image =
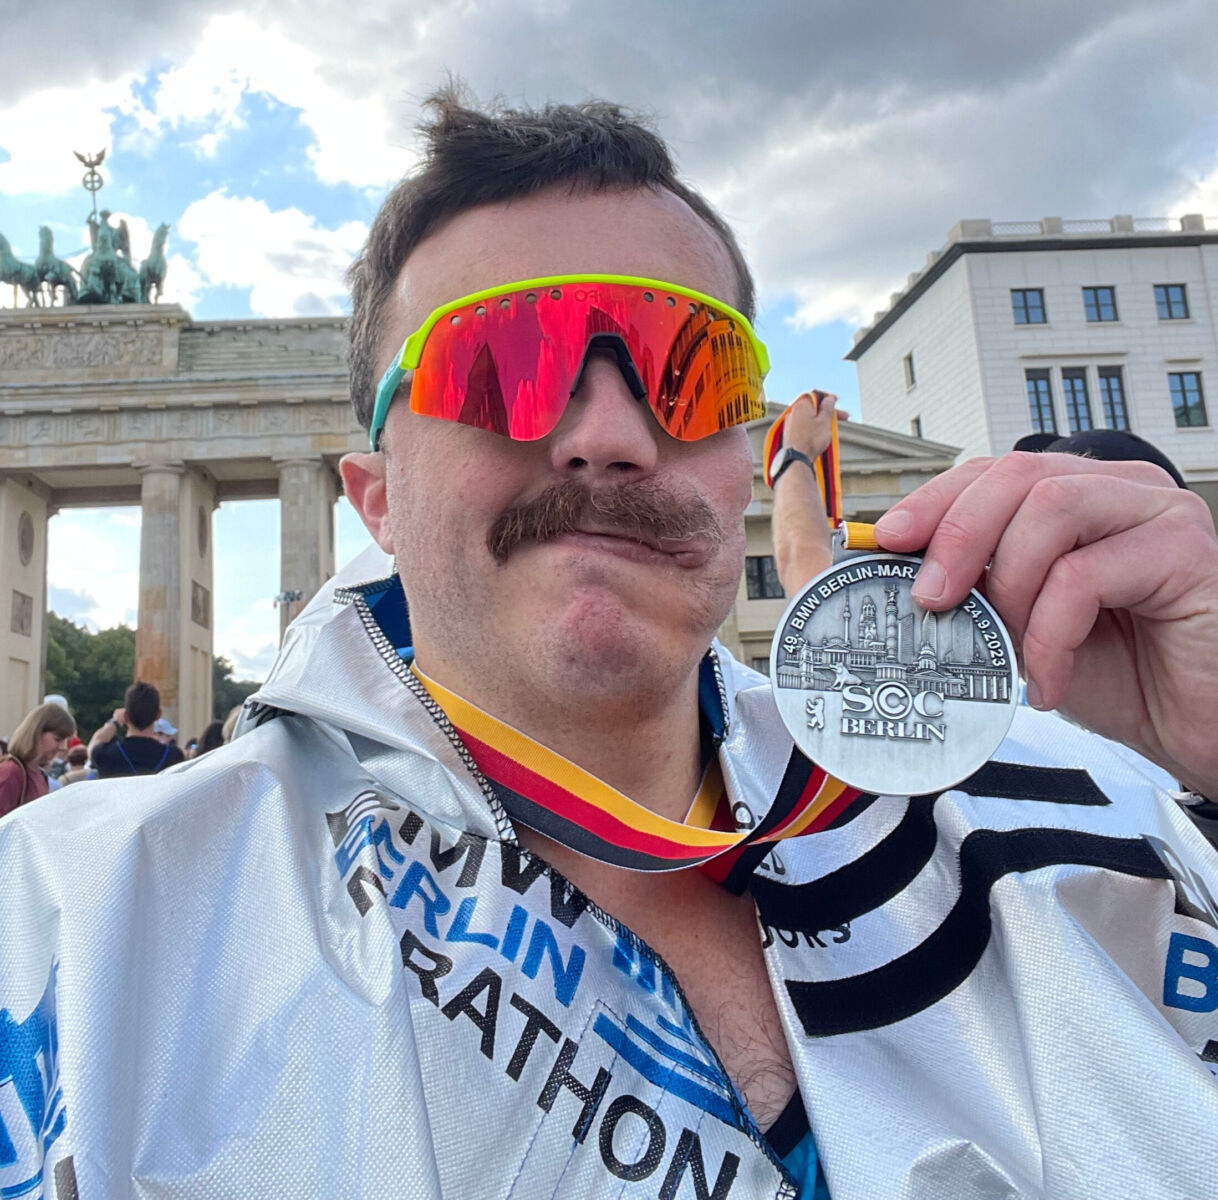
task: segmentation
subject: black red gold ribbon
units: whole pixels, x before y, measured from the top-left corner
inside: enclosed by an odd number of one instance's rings
[[[881,549],[874,535],[874,526],[867,523],[844,521],[843,514],[838,416],[835,410],[832,416],[830,443],[814,463],[815,475],[830,528],[840,535],[840,549],[861,552]],[[773,462],[783,444],[783,426],[795,403],[782,412],[767,432],[762,456],[764,477],[768,487],[773,485],[771,474]],[[821,392],[811,393],[817,404],[821,403]]]
[[[831,822],[859,793],[798,756],[803,766],[794,777],[790,766],[773,805],[752,830],[734,829],[718,760],[712,760],[683,823],[660,816],[553,751],[439,685],[413,665],[411,669],[457,730],[479,770],[493,783],[510,817],[590,858],[638,871],[670,871],[698,865],[718,881],[725,882],[747,850],[813,831]]]
[[[843,518],[838,421],[837,412],[832,414],[830,443],[814,463],[817,482],[824,504],[830,528],[837,529]],[[764,477],[767,486],[771,486],[771,466],[783,444],[782,430],[788,416],[794,407],[794,403],[784,410],[771,426],[766,435],[762,457]],[[812,393],[817,404],[821,403],[820,393]]]

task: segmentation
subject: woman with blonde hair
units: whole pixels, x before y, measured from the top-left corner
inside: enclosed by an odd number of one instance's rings
[[[49,783],[41,768],[51,763],[76,731],[75,722],[66,709],[55,703],[44,703],[33,708],[17,727],[9,740],[8,751],[0,760],[0,818],[22,804],[46,794],[49,790]]]

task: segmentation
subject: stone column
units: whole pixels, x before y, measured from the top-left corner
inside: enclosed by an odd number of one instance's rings
[[[23,480],[0,478],[0,736],[8,736],[29,710],[41,701],[43,695],[47,622],[47,526],[52,510],[45,495]]]
[[[135,677],[158,687],[164,713],[176,726],[182,661],[182,621],[181,506],[184,466],[180,462],[137,466],[141,479],[142,522],[141,526],[139,595],[135,663]]]
[[[281,513],[281,591],[285,596],[300,592],[300,598],[280,603],[280,640],[289,623],[304,607],[321,586],[334,572],[334,508],[338,493],[338,482],[334,470],[321,458],[277,459]]]
[[[180,564],[182,587],[180,610],[180,643],[182,650],[179,668],[178,709],[171,719],[179,728],[179,743],[183,744],[192,736],[200,736],[213,717],[212,667],[214,622],[212,516],[216,505],[214,480],[200,469],[191,467],[183,475],[179,498]]]

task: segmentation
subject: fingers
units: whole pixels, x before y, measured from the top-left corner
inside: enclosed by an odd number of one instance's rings
[[[1122,595],[1121,607],[1131,607],[1142,599],[1139,582],[1145,571],[1172,552],[1182,530],[1174,528],[1188,519],[1179,507],[1180,492],[1141,484],[1122,478],[1068,475],[1043,478],[1032,487],[1002,533],[985,576],[986,596],[997,606],[1016,639],[1022,637],[1038,597],[1063,558],[1069,557],[1076,566],[1086,562],[1106,570],[1106,557],[1119,556],[1130,591]],[[1103,548],[1098,555],[1077,556],[1075,550],[1095,544]],[[1136,549],[1138,557],[1124,557]],[[1135,530],[1137,539],[1127,536]]]
[[[1039,587],[1022,636],[1022,663],[1028,679],[1028,701],[1038,708],[1055,708],[1065,702],[1083,644],[1090,640],[1093,659],[1127,655],[1121,624],[1133,617],[1159,622],[1196,616],[1195,575],[1189,571],[1161,569],[1164,532],[1155,520],[1148,521],[1055,558]],[[1200,563],[1213,554],[1201,530],[1194,527],[1180,532],[1180,555]],[[1157,691],[1172,686],[1173,670],[1149,671]]]
[[[818,457],[829,445],[832,434],[832,418],[837,402],[836,395],[815,389],[800,394],[792,404],[783,425],[783,445],[799,450],[813,458]]]
[[[1176,488],[1168,475],[1152,464],[1103,462],[1070,455],[1014,453],[999,459],[972,459],[935,478],[903,500],[877,523],[876,536],[885,548],[898,551],[926,551],[913,591],[923,606],[939,609],[958,604],[980,577],[1023,506],[1030,503],[1027,522],[1021,523],[1019,549],[1024,554],[1034,545],[1047,565],[1068,547],[1109,534],[1151,518],[1194,497]],[[1018,566],[1019,553],[1014,553],[1010,571],[999,579],[1010,584],[1026,566]],[[1113,480],[1127,484],[1115,501],[1109,489]],[[1043,571],[1020,591],[1034,593],[1043,577]],[[1023,616],[1031,604],[1025,596]]]

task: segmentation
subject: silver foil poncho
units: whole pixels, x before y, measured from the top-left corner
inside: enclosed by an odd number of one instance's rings
[[[657,955],[518,844],[492,790],[473,772],[445,719],[422,699],[367,600],[379,591],[328,588],[292,627],[278,663],[235,744],[155,778],[75,785],[0,821],[0,1196],[67,1200],[275,1198],[789,1198],[794,1192]],[[1202,836],[1127,756],[1055,718],[1023,710],[994,761],[961,787],[940,795],[860,802],[835,828],[779,845],[752,880],[773,988],[833,1200],[1147,1197],[1195,1200],[1218,1192],[1218,861]],[[728,696],[721,762],[732,802],[757,820],[772,800],[791,750],[763,680],[717,650]],[[355,581],[389,568],[378,552],[347,569]]]

